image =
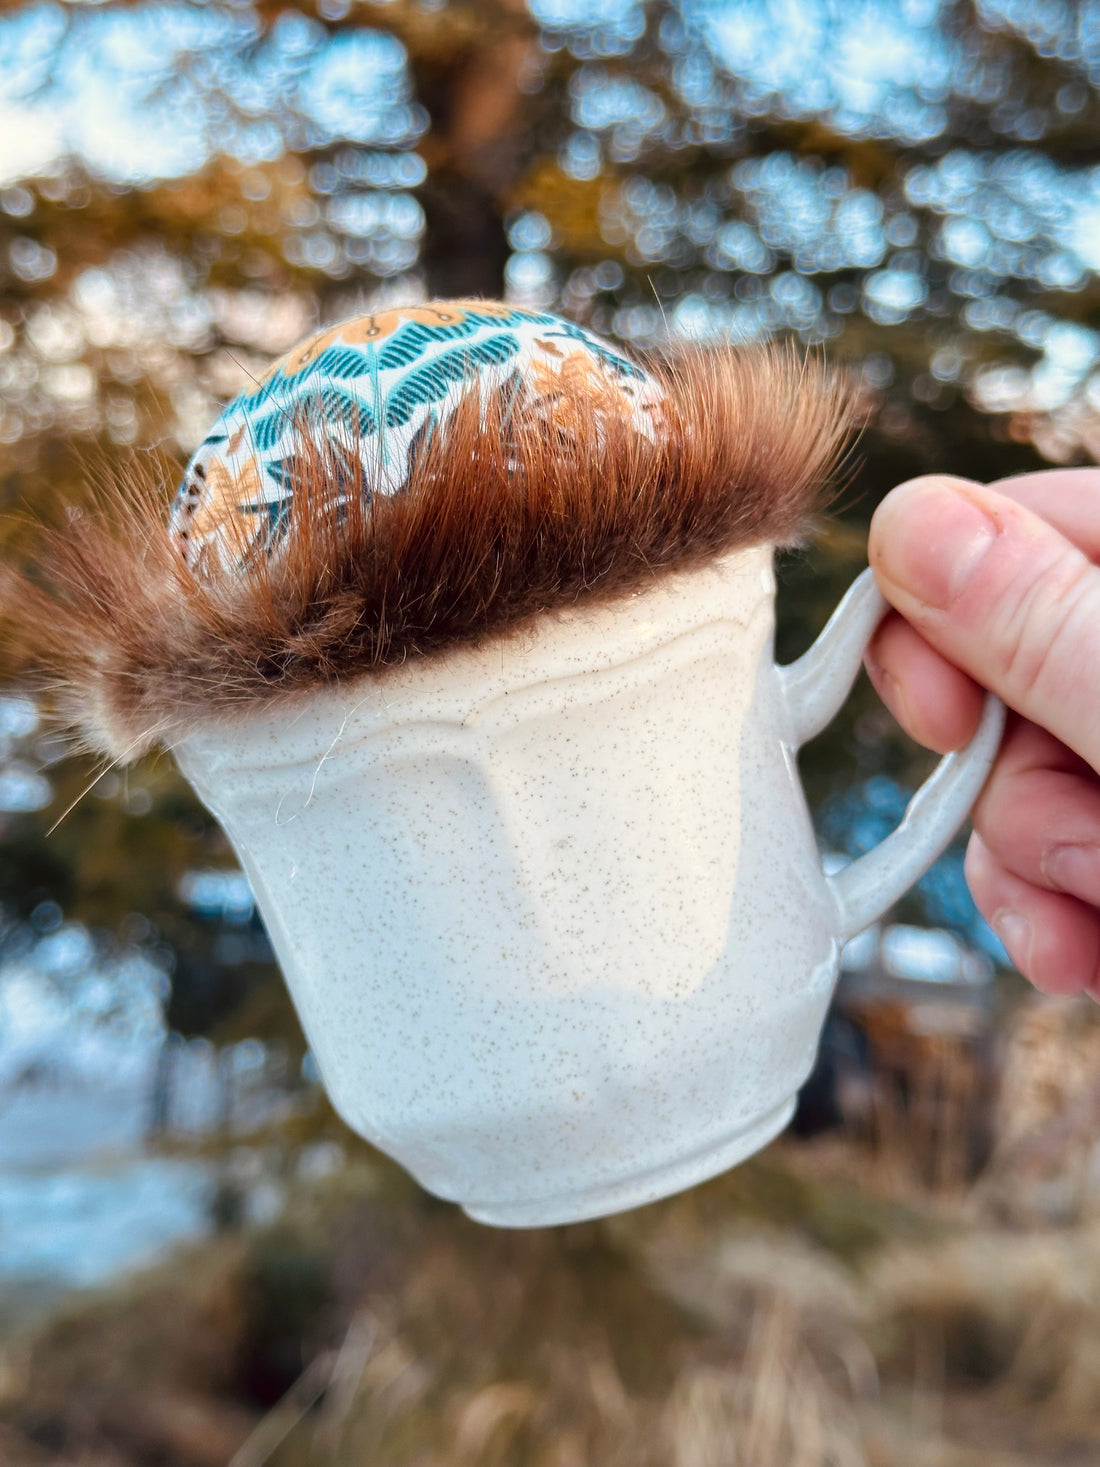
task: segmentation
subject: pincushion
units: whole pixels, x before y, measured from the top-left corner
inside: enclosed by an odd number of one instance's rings
[[[661,422],[661,389],[642,367],[567,320],[487,301],[455,301],[400,308],[362,316],[317,333],[274,364],[255,389],[239,397],[224,411],[189,464],[172,510],[171,535],[186,562],[201,573],[250,563],[257,553],[277,552],[289,532],[303,449],[312,455],[322,443],[346,450],[357,463],[356,492],[367,495],[401,493],[414,473],[424,445],[450,418],[474,385],[483,411],[493,399],[506,436],[511,420],[561,431],[576,413],[589,414],[595,427],[612,416],[652,441]],[[347,486],[339,484],[324,504],[326,511],[341,504]]]
[[[188,466],[165,532],[162,482],[136,470],[46,539],[40,577],[19,587],[17,619],[37,665],[51,670],[64,692],[67,711],[88,746],[124,762],[158,743],[171,744],[211,719],[242,717],[258,705],[296,698],[488,638],[510,636],[536,615],[640,592],[666,573],[691,569],[751,544],[791,544],[803,535],[848,436],[848,391],[836,373],[781,348],[688,348],[641,363],[564,319],[491,301],[423,304],[362,316],[325,330],[276,363],[261,383],[227,408]]]

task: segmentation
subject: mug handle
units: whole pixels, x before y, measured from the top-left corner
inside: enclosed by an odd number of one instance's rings
[[[838,911],[840,941],[845,941],[881,917],[939,857],[969,813],[988,776],[1000,744],[1005,718],[1004,704],[988,693],[978,731],[965,749],[947,754],[912,798],[898,827],[873,849],[833,875],[825,875]],[[796,749],[827,726],[846,699],[859,671],[866,647],[889,608],[869,568],[854,581],[813,646],[799,660],[777,669],[787,710],[790,745]]]

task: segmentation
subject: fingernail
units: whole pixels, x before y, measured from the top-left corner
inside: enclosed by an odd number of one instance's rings
[[[1044,856],[1041,865],[1043,875],[1058,889],[1090,903],[1100,903],[1100,847],[1080,844],[1066,844],[1054,848]]]
[[[894,491],[878,510],[876,570],[929,606],[946,609],[955,602],[998,533],[997,523],[962,492],[945,486],[918,481]]]
[[[996,912],[991,921],[991,925],[1005,948],[1014,965],[1027,976],[1030,963],[1033,934],[1030,922],[1020,914],[1006,910]]]

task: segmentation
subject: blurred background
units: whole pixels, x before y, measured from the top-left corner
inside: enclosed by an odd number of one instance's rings
[[[9,666],[0,679],[0,1463],[76,1467],[514,1464],[518,1467],[1096,1467],[1100,1454],[1100,1032],[1092,1005],[1033,1000],[968,900],[957,844],[883,926],[851,943],[820,1061],[792,1132],[747,1165],[682,1197],[604,1222],[511,1235],[477,1227],[350,1135],[326,1106],[242,873],[166,757],[103,775],[68,753],[44,706]],[[1100,4],[1095,0],[333,0],[104,4],[0,3],[0,531],[10,563],[26,554],[34,524],[141,454],[182,464],[224,402],[314,325],[365,309],[435,296],[486,295],[555,310],[627,344],[791,337],[858,377],[865,426],[834,514],[809,547],[781,565],[779,655],[801,652],[864,560],[866,526],[877,499],[903,477],[939,468],[979,479],[1100,457]],[[826,858],[841,863],[882,838],[928,766],[863,686],[802,763]]]

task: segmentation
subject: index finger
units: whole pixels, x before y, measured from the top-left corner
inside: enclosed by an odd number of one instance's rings
[[[1083,551],[1093,562],[1100,562],[1100,467],[1083,467],[1042,471],[1012,476],[991,482],[988,487],[1012,499],[1044,520]]]

